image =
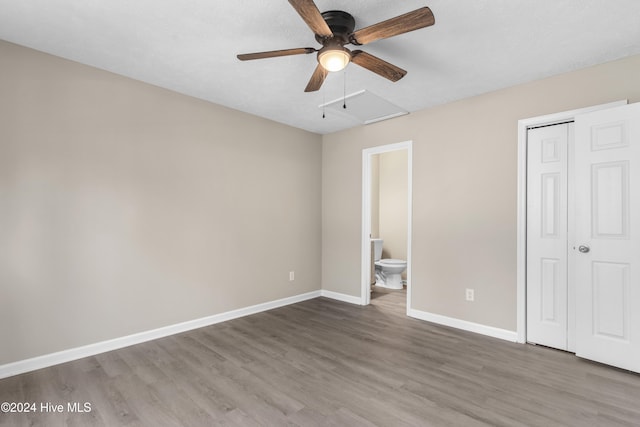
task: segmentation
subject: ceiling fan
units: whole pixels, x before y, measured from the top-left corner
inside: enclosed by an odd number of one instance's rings
[[[323,46],[320,50],[311,47],[242,54],[236,56],[241,61],[313,53],[318,52],[317,58],[318,64],[304,91],[310,92],[319,90],[330,71],[342,71],[350,61],[394,82],[399,80],[406,75],[406,71],[377,57],[360,50],[349,50],[343,46],[350,44],[359,46],[433,25],[436,21],[432,12],[428,7],[423,7],[408,13],[389,19],[354,32],[355,20],[348,12],[334,10],[320,13],[313,0],[289,0],[289,2],[314,33],[316,40]]]

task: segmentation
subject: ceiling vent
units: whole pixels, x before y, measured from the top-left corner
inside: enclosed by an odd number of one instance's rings
[[[408,114],[407,111],[376,95],[366,90],[362,90],[333,101],[318,106],[325,112],[335,114],[352,119],[362,124],[368,124]],[[342,107],[346,104],[346,109]]]

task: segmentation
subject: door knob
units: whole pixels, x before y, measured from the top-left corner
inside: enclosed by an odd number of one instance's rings
[[[579,252],[584,253],[588,253],[590,251],[590,247],[585,245],[580,245],[578,248]]]

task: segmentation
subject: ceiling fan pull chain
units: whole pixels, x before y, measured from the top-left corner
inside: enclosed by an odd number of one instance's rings
[[[322,92],[323,97],[322,112],[322,117],[324,120],[325,116],[326,103],[325,98],[325,91],[323,87]]]
[[[347,75],[346,68],[343,75],[343,109],[345,109],[347,108],[346,103],[346,73]]]

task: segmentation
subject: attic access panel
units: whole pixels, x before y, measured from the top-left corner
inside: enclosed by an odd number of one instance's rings
[[[368,124],[408,114],[407,111],[380,97],[367,90],[363,90],[318,106],[328,113],[332,113],[352,119],[362,124]],[[347,108],[342,108],[345,103]]]

